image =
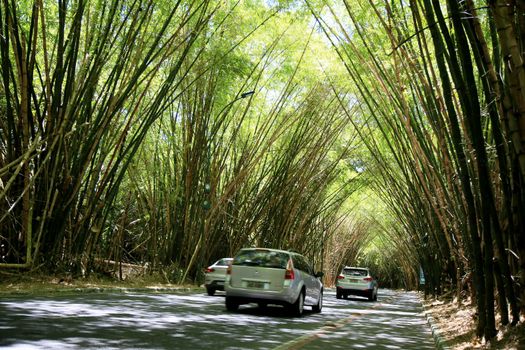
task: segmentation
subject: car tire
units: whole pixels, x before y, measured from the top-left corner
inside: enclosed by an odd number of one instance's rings
[[[206,290],[207,290],[207,294],[210,296],[213,296],[215,293],[215,289],[210,287],[207,287]]]
[[[374,294],[373,290],[371,291],[370,292],[370,293],[367,298],[368,298],[368,301],[372,301],[376,300],[374,298]]]
[[[321,290],[319,297],[318,304],[311,307],[313,312],[320,313],[322,309],[323,303],[323,293]]]
[[[290,314],[291,312],[292,316],[294,316],[298,317],[302,316],[304,309],[304,304],[305,294],[302,290],[297,299],[294,303],[289,305]]]
[[[337,299],[341,299],[342,297],[342,293],[338,291],[336,291],[336,297]]]
[[[229,311],[237,311],[239,307],[239,303],[234,299],[230,297],[226,297],[225,302],[226,309]]]

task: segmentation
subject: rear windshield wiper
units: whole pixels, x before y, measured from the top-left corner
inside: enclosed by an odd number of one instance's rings
[[[259,266],[260,264],[260,263],[256,261],[247,260],[245,261],[234,264],[236,265],[253,266]]]

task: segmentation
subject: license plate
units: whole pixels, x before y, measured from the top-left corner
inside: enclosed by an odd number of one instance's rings
[[[250,288],[264,289],[265,288],[265,284],[264,282],[256,281],[247,281],[247,287]]]
[[[224,282],[223,281],[219,281],[218,280],[217,285],[223,286],[224,284]]]
[[[350,282],[353,283],[357,283],[360,281],[357,279],[350,279]]]

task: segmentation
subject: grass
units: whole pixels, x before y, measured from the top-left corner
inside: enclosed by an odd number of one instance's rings
[[[0,270],[0,294],[44,294],[56,292],[73,291],[81,289],[86,290],[125,289],[168,289],[179,290],[198,289],[199,287],[193,284],[174,284],[169,282],[163,274],[149,274],[141,276],[135,276],[121,280],[110,276],[99,274],[92,274],[86,277],[74,278],[67,274],[51,275],[36,273],[11,273]]]

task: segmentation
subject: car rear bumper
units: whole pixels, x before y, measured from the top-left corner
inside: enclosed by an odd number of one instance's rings
[[[374,290],[375,289],[367,289],[369,288],[363,289],[347,288],[339,286],[337,286],[337,291],[340,293],[348,295],[353,295],[366,297],[370,297]]]
[[[239,288],[235,288],[227,285],[225,289],[227,298],[234,298],[236,302],[240,304],[251,303],[264,303],[284,305],[295,303],[299,295],[299,291],[295,292],[292,288],[284,288],[279,291],[260,291],[251,289]]]
[[[207,289],[210,288],[212,288],[216,290],[224,290],[224,280],[214,280],[210,281],[205,281],[205,284],[204,284]]]

